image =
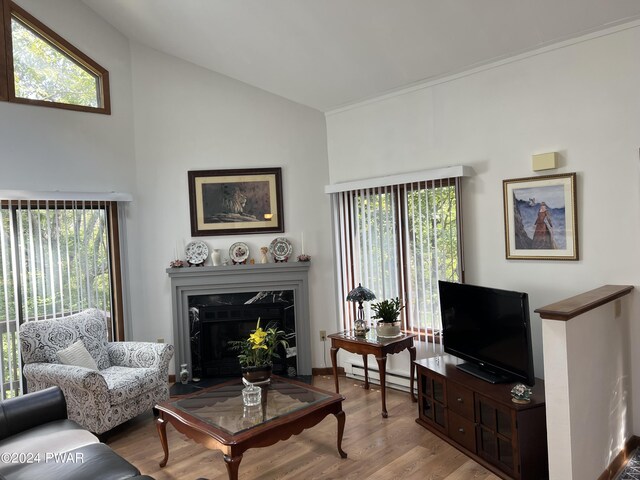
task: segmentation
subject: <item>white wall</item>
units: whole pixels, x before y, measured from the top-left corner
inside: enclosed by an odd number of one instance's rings
[[[282,167],[285,230],[284,234],[274,234],[198,237],[211,248],[220,248],[226,253],[233,242],[243,241],[249,244],[252,258],[260,259],[259,247],[268,245],[275,237],[283,236],[291,239],[297,256],[302,231],[304,235],[305,250],[312,258],[310,273],[311,325],[314,367],[323,365],[323,354],[317,333],[320,329],[335,330],[334,308],[326,308],[326,299],[333,299],[329,202],[323,192],[328,176],[324,114],[138,44],[132,44],[133,84],[135,110],[137,199],[132,209],[132,238],[130,254],[132,265],[132,296],[134,337],[153,341],[159,337],[172,341],[170,282],[165,271],[177,245],[181,251],[185,242],[191,241],[190,232],[187,175],[188,170],[264,167]]]
[[[80,49],[110,72],[112,111],[111,116],[0,102],[0,143],[4,146],[0,160],[0,189],[54,190],[71,191],[113,191],[132,192],[135,184],[130,58],[128,40],[77,0],[58,0],[54,2],[39,0],[17,0],[19,5]]]
[[[640,80],[640,27],[631,28],[540,53],[462,76],[333,112],[327,115],[329,166],[331,183],[457,164],[472,165],[477,175],[463,181],[464,240],[467,282],[529,292],[531,310],[607,283],[640,285],[640,256],[636,255],[640,228],[638,157],[640,122],[640,96],[636,93]],[[502,191],[502,179],[536,176],[531,169],[531,154],[558,151],[561,155],[561,168],[547,173],[577,172],[580,262],[505,260]],[[536,375],[543,375],[541,324],[539,316],[531,312]],[[630,341],[638,342],[640,309],[634,293],[630,309]],[[633,405],[635,433],[640,431],[640,400]],[[635,381],[631,398],[640,399],[640,381]],[[631,364],[640,365],[639,351],[633,348]],[[621,346],[613,343],[604,346],[615,351]]]
[[[627,413],[629,398],[630,346],[628,342],[630,321],[629,310],[632,298],[627,296],[612,302],[567,321],[543,320],[544,354],[548,372],[545,379],[546,395],[546,409],[548,430],[554,434],[548,436],[550,480],[560,480],[596,478],[609,466],[624,445],[631,431],[631,421]],[[621,345],[618,349],[607,348],[611,344]]]

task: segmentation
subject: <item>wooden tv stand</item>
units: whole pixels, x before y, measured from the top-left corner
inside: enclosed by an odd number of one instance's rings
[[[503,479],[532,480],[548,480],[548,464],[545,407],[544,380],[536,379],[531,402],[522,406],[511,401],[510,391],[514,384],[491,384],[459,370],[456,366],[461,360],[452,356],[447,355],[416,361],[418,382],[418,415],[417,422],[490,470]]]

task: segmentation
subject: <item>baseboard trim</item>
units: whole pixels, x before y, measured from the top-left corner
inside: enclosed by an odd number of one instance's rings
[[[623,448],[613,460],[607,468],[598,478],[598,480],[613,480],[622,469],[628,460],[631,453],[640,446],[640,437],[634,435],[627,440]]]
[[[333,375],[333,369],[328,367],[324,367],[326,368],[312,368],[312,376]],[[340,376],[344,376],[346,375],[345,370],[342,366],[337,368],[338,372],[339,377]]]

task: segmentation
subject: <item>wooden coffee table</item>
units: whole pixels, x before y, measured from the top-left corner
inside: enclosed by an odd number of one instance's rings
[[[382,417],[387,419],[388,415],[386,407],[386,362],[388,354],[396,354],[408,348],[410,356],[410,394],[413,402],[417,402],[414,390],[414,379],[416,352],[413,342],[416,334],[403,333],[398,337],[390,338],[377,337],[374,331],[368,332],[366,336],[356,336],[353,331],[345,331],[328,335],[331,340],[331,357],[336,393],[339,393],[339,381],[337,373],[337,352],[341,348],[349,352],[362,355],[365,375],[365,381],[364,388],[369,390],[368,367],[367,355],[374,355],[378,364],[380,380],[382,409]]]
[[[243,386],[241,379],[234,380],[202,390],[190,395],[158,404],[159,415],[156,424],[164,452],[160,467],[166,466],[169,454],[166,427],[169,422],[180,432],[208,448],[222,450],[230,480],[237,480],[239,465],[245,451],[250,448],[267,447],[316,425],[328,415],[333,414],[337,419],[337,449],[342,458],[348,457],[341,447],[345,424],[345,415],[342,409],[343,396],[329,392],[292,380],[272,376],[270,384],[262,388],[262,404],[251,407],[243,406],[242,393]]]

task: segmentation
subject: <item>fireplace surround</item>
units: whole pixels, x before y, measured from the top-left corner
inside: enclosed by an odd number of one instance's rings
[[[297,375],[311,375],[311,359],[308,278],[309,262],[288,262],[283,263],[263,264],[172,268],[166,270],[171,282],[175,372],[179,371],[180,364],[187,364],[189,371],[193,371],[190,330],[190,299],[192,306],[195,297],[261,292],[292,291],[294,300],[293,305],[295,322]]]

